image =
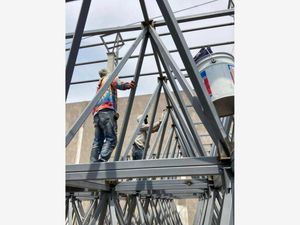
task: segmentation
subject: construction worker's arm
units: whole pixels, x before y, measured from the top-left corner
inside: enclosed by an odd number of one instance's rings
[[[120,90],[125,90],[135,88],[135,82],[133,81],[129,82],[125,82],[120,79],[117,76],[117,79],[116,77],[112,83],[113,87]]]
[[[149,125],[147,124],[143,124],[141,128],[140,129],[141,132],[147,131],[149,129]]]
[[[160,120],[158,121],[153,124],[152,133],[157,132],[160,126],[162,121]]]

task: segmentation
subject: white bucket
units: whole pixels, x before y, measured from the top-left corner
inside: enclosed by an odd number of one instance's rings
[[[209,95],[210,95],[212,101],[215,106],[218,113],[220,117],[232,115],[234,114],[234,58],[231,54],[225,53],[212,53],[199,61],[197,64],[199,70],[199,74],[204,83]]]

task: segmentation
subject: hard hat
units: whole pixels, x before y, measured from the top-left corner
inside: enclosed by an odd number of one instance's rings
[[[102,77],[107,75],[108,74],[108,70],[104,68],[99,71],[99,76]]]
[[[142,118],[143,114],[140,114],[137,118],[137,122],[139,123]]]
[[[143,114],[140,114],[137,118],[137,122],[139,123],[143,116]],[[144,119],[144,120],[148,118],[148,114],[147,114]]]

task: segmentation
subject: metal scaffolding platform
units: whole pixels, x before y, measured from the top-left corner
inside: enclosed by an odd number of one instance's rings
[[[72,46],[65,51],[70,51],[66,67],[66,100],[71,85],[99,81],[97,80],[84,80],[72,83],[73,67],[108,61],[104,59],[75,64],[80,49],[98,46],[104,46],[109,50],[133,41],[134,42],[123,57],[116,56],[115,60],[116,68],[110,73],[107,81],[87,106],[66,134],[66,148],[72,140],[91,112],[97,101],[104,93],[112,82],[117,76],[129,59],[137,58],[135,73],[131,75],[124,75],[119,77],[132,77],[138,87],[140,76],[158,76],[157,85],[149,101],[144,109],[141,120],[137,125],[129,142],[125,147],[124,142],[136,90],[131,89],[123,122],[120,131],[114,157],[111,162],[86,164],[66,165],[66,224],[93,225],[91,224],[120,225],[142,224],[149,225],[157,224],[170,225],[184,224],[180,216],[175,201],[182,199],[195,199],[197,203],[196,213],[193,219],[193,225],[234,225],[234,115],[220,118],[199,76],[198,71],[190,50],[208,46],[233,45],[234,41],[189,47],[182,33],[200,30],[215,29],[234,25],[234,5],[232,1],[228,0],[228,8],[220,11],[175,18],[170,6],[167,0],[160,0],[156,1],[165,20],[154,21],[149,18],[144,0],[139,0],[144,19],[140,25],[133,25],[103,29],[84,31],[87,16],[89,11],[91,0],[83,0],[75,32],[66,34],[67,39],[72,38]],[[161,125],[155,140],[151,140],[151,131],[147,135],[143,160],[131,161],[127,157],[132,145],[146,115],[150,114],[150,131],[153,126],[162,89],[166,98],[167,103]],[[189,22],[227,16],[231,16],[233,22],[183,30],[179,28],[179,23]],[[102,43],[80,46],[82,37],[87,36],[117,34],[117,42],[106,42],[102,36]],[[141,74],[144,57],[154,57],[158,72]],[[207,131],[206,134],[199,134],[196,129],[196,123],[192,119],[189,109],[192,109]],[[160,36],[171,35],[177,49],[168,50]],[[201,135],[209,136],[213,142],[211,150],[207,151],[204,147]],[[135,39],[131,38],[123,39],[121,33],[132,31],[141,31]],[[184,68],[179,68],[172,56],[172,52],[178,52],[183,64]],[[158,33],[156,27],[166,26],[170,32]],[[149,41],[153,49],[152,53],[144,54]],[[138,55],[133,55],[134,50],[140,45],[140,51]],[[187,98],[188,102],[184,102],[183,95]],[[150,140],[153,144],[148,148]],[[110,49],[109,44],[115,46]]]

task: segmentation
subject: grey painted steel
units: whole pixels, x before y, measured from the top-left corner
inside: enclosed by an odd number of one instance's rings
[[[155,118],[159,101],[160,97],[160,92],[161,92],[162,85],[159,85],[159,89],[158,92],[159,94],[157,94],[153,104],[152,112],[152,116],[149,128],[147,134],[145,142],[145,146],[144,148],[143,159],[145,159],[146,158],[149,146],[149,144],[152,132],[154,121],[155,123]],[[162,80],[159,80],[159,83],[162,83]]]
[[[78,199],[77,202],[79,212],[81,216],[81,218],[83,218],[84,220],[85,216],[86,216],[82,205],[82,201]]]
[[[72,78],[73,73],[75,64],[77,57],[81,40],[85,25],[90,6],[91,0],[83,0],[79,16],[76,27],[74,36],[71,47],[66,67],[66,82],[65,89],[66,87],[65,94],[65,99],[67,99],[69,89]]]
[[[171,116],[173,121],[175,125],[175,131],[177,135],[179,138],[179,140],[181,148],[184,151],[181,151],[184,158],[185,157],[192,157],[193,154],[190,146],[181,128],[180,127],[179,123],[173,114],[171,112]],[[178,157],[179,156],[175,157],[178,158]],[[179,154],[179,151],[178,152]]]
[[[160,168],[174,167],[179,166],[177,167],[200,166],[212,166],[217,165],[224,166],[228,166],[227,161],[221,161],[216,157],[193,157],[195,158],[172,159],[137,160],[133,161],[118,161],[101,163],[83,164],[76,164],[66,165],[66,173],[77,172],[91,172],[96,171],[123,170],[129,170],[153,168]]]
[[[200,27],[189,29],[182,30],[182,33],[197,31],[202,30],[216,28],[228,26],[233,26],[234,24],[234,22],[230,22],[232,23],[227,23],[214,25],[210,26]],[[96,44],[83,45],[79,47],[80,49],[83,48],[88,48],[92,47],[101,46],[105,44],[103,43],[94,43]],[[128,39],[123,39],[123,42],[126,42],[133,41],[137,38],[126,38]],[[159,33],[159,36],[165,36],[170,35],[170,32],[167,32],[163,33]],[[108,44],[112,44],[115,42],[113,41],[109,41],[105,43]],[[71,48],[66,48],[65,51],[69,51],[70,49]]]
[[[172,103],[174,111],[175,111],[178,116],[180,113],[179,108],[180,106],[181,111],[189,129],[192,136],[196,145],[198,151],[194,151],[196,156],[203,155],[201,156],[206,156],[206,153],[200,139],[198,134],[197,133],[195,126],[193,123],[192,119],[186,107],[185,106],[183,99],[176,84],[174,77],[172,76],[170,72],[168,72],[167,75],[174,92],[175,96],[176,96],[179,107],[177,105],[170,92],[169,90],[169,98]],[[164,84],[164,90],[167,91],[168,87]],[[162,65],[166,66],[165,61]],[[168,70],[167,66],[166,68],[165,66],[166,71]],[[183,127],[184,128],[185,124]]]
[[[172,105],[172,110],[174,110],[176,116],[179,122],[180,126],[180,127],[175,126],[179,129],[181,128],[187,140],[191,147],[191,153],[193,154],[189,155],[193,157],[195,156],[204,155],[204,149],[201,142],[199,140],[197,143],[198,138],[198,134],[197,134],[195,129],[190,129],[188,128],[192,128],[193,125],[191,119],[188,115],[186,108],[181,108],[178,106],[167,85],[163,84],[164,89],[165,93],[170,101]],[[183,115],[183,113],[184,112],[187,114]],[[180,112],[179,109],[183,109]],[[183,102],[181,102],[182,106]],[[179,101],[182,100],[181,98]],[[187,126],[191,125],[190,126],[190,127]]]
[[[176,135],[178,138],[178,148],[175,158],[179,158],[179,155],[180,151],[183,157],[188,157],[188,152],[187,154],[186,145],[185,147],[183,140],[182,142],[182,137],[179,130],[175,127],[175,131]]]
[[[129,205],[127,217],[125,217],[126,219],[126,221],[125,221],[127,225],[131,225],[131,221],[134,214],[134,213],[136,206],[136,201],[137,201],[135,196],[130,196],[129,200],[131,201],[128,203]]]
[[[118,197],[114,198],[115,203],[116,213],[118,220],[119,224],[121,225],[125,225],[125,222],[123,217],[123,213],[120,205],[117,199],[117,198]]]
[[[100,213],[98,222],[99,224],[103,224],[103,223],[107,210],[109,194],[104,192],[101,193],[101,198],[99,202],[100,209],[99,207],[99,209]],[[93,224],[88,224],[91,225]]]
[[[214,18],[231,15],[235,14],[233,9],[228,9],[230,10],[222,10],[215,12],[213,12],[198,14],[190,16],[185,16],[176,18],[177,22],[180,23],[193,21],[198,20]],[[110,28],[101,29],[85,31],[82,36],[90,36],[109,33],[108,34],[119,32],[126,32],[131,31],[142,30],[142,26],[143,25],[139,24],[138,25],[134,25],[122,26]],[[155,22],[155,27],[164,26],[168,24],[168,22],[163,20],[160,20]],[[73,37],[74,33],[67,33],[66,36],[67,39]]]
[[[151,202],[150,200],[150,205],[152,209],[154,216],[154,218],[157,224],[162,224],[160,220],[160,218],[155,205],[154,202],[154,200],[152,200]]]
[[[92,180],[113,179],[122,179],[134,177],[139,178],[156,177],[158,174],[160,177],[185,176],[191,176],[196,175],[200,176],[209,175],[216,175],[221,174],[221,172],[218,165],[202,166],[204,165],[197,165],[195,166],[176,166],[160,167],[144,168],[121,170],[111,170],[83,172],[67,172],[66,176],[66,180],[89,180],[94,179]],[[143,161],[149,161],[147,160],[140,160]]]
[[[94,183],[96,182],[84,181],[67,181],[66,183],[66,187],[70,187],[85,188],[94,190],[98,190],[109,191],[110,189],[110,187],[104,184]]]
[[[205,88],[198,75],[198,70],[191,54],[189,50],[186,42],[180,30],[180,28],[176,19],[172,12],[171,8],[167,0],[163,0],[159,1],[157,0],[157,3],[160,9],[170,31],[176,46],[178,50],[184,65],[187,70],[187,72],[190,76],[194,90],[202,105],[204,109],[204,112],[207,118],[212,125],[215,135],[219,140],[223,146],[226,154],[228,155],[231,148],[227,137],[222,126],[221,125],[220,120],[217,113],[215,108],[209,97]],[[235,10],[229,9],[233,12]]]
[[[150,30],[151,37],[154,41],[158,50],[158,51],[165,62],[170,68],[179,82],[184,91],[192,105],[195,109],[199,115],[198,111],[200,111],[200,113],[204,115],[202,111],[202,107],[199,101],[198,102],[197,106],[193,101],[193,90],[183,75],[180,70],[171,56],[168,52],[167,48],[158,36],[156,31],[151,27],[150,26],[149,32]]]
[[[155,151],[156,147],[156,145],[159,143],[157,142],[162,143],[163,141],[164,135],[166,127],[168,122],[169,114],[169,110],[167,110],[167,113],[165,113],[162,119],[162,122],[157,133],[157,135],[156,140],[155,140],[150,152],[148,160],[149,159],[154,158],[152,157]],[[156,153],[155,158],[159,158]]]
[[[72,222],[73,207],[72,206],[72,200],[73,199],[69,198],[68,205],[68,221],[70,225]]]
[[[75,199],[72,199],[72,206],[74,210],[75,214],[75,217],[77,220],[78,225],[82,225],[83,224],[81,218],[81,217],[75,203]]]
[[[211,196],[210,197],[208,200],[207,206],[205,214],[204,223],[202,224],[207,225],[211,225],[212,221],[213,213],[214,207],[213,209],[215,199],[216,197],[216,190],[212,190],[210,193]]]
[[[143,225],[149,225],[149,223],[145,214],[143,207],[142,207],[140,199],[139,200],[138,196],[136,196],[137,207],[139,215],[139,221],[140,223],[138,224]]]
[[[179,222],[180,225],[184,225],[183,224],[180,217],[178,212],[177,209],[175,202],[172,200],[172,204],[171,204],[176,217],[178,222]]]
[[[141,7],[144,19],[147,24],[149,22],[149,18],[146,7],[144,0],[139,0]]]
[[[120,135],[119,134],[114,160],[117,161],[119,160],[122,148],[124,141],[125,136],[127,129],[130,116],[133,103],[136,91],[136,88],[132,89],[131,88],[130,92],[127,105],[123,122]],[[133,80],[135,81],[137,87],[139,80],[139,75],[141,71],[141,68],[143,63],[144,57],[143,58],[146,48],[148,39],[148,35],[146,35],[143,41],[140,51],[140,56],[138,60],[135,72],[135,76]]]
[[[132,191],[133,192],[146,190],[178,190],[199,189],[208,189],[208,184],[206,180],[188,179],[181,180],[175,179],[169,179],[167,180],[143,180],[133,181],[123,182],[119,184],[115,187],[115,191],[120,192]]]
[[[111,225],[117,225],[118,221],[117,219],[115,205],[114,198],[112,193],[110,193],[109,198],[109,207],[110,219]]]
[[[173,136],[174,132],[174,127],[172,127],[170,133],[169,131],[169,136],[167,138],[164,150],[162,154],[162,157],[160,158],[168,158],[168,154],[170,149]]]
[[[92,203],[89,208],[87,212],[83,221],[83,225],[87,225],[89,221],[92,214],[94,208],[96,204],[96,200],[95,200],[93,201],[92,202]]]
[[[130,48],[126,54],[124,58],[118,65],[115,69],[109,76],[106,82],[105,83],[92,100],[87,106],[82,113],[78,119],[74,124],[70,130],[68,132],[66,136],[66,146],[68,145],[77,132],[89,115],[96,104],[98,100],[104,93],[108,88],[112,81],[114,80],[125,64],[129,57],[133,52],[139,43],[144,37],[146,33],[146,29],[145,28]]]
[[[213,47],[227,45],[234,44],[234,41],[226,41],[228,42],[224,42],[209,44],[197,46],[193,46],[189,48],[189,50],[193,50],[198,49],[205,47]],[[91,64],[102,63],[107,62],[107,59],[102,59],[104,60],[97,60],[84,62],[80,62],[74,65],[77,66],[82,66]],[[178,52],[177,48],[172,50],[166,50],[170,53],[174,53]],[[144,57],[152,56],[155,54],[151,53],[148,53],[144,54]],[[133,55],[128,58],[130,59],[137,58],[140,56],[138,55]],[[124,57],[118,57],[115,59],[120,60],[124,59],[122,58]],[[131,76],[133,77],[135,75],[127,75],[125,78],[129,78],[127,77]],[[124,78],[124,76],[122,77]]]
[[[194,92],[192,88],[189,84],[172,58],[168,52],[162,41],[161,41],[156,32],[151,26],[149,30],[150,31],[151,37],[155,42],[160,54],[163,58],[167,65],[171,67],[172,71],[179,82],[185,93],[187,97],[192,104],[196,112],[200,118],[201,120],[205,122],[205,124],[204,124],[206,128],[210,133],[214,142],[218,142],[219,141],[215,136],[213,130],[210,123],[207,120],[206,116],[205,116],[200,102],[198,98],[199,97],[194,96]]]
[[[171,153],[171,157],[169,158],[174,158],[175,157],[175,153],[178,143],[178,137],[176,134],[175,139],[175,141],[172,152]],[[174,130],[175,132],[175,127]]]
[[[144,120],[147,114],[156,98],[157,95],[159,95],[159,92],[161,88],[161,83],[158,83],[158,84],[155,90],[153,95],[151,97],[144,111],[140,120],[135,129],[135,131],[131,138],[131,139],[127,147],[126,148],[125,152],[122,158],[123,162],[125,160],[128,154],[130,149],[131,149],[137,135],[139,131],[140,126],[141,127]]]

